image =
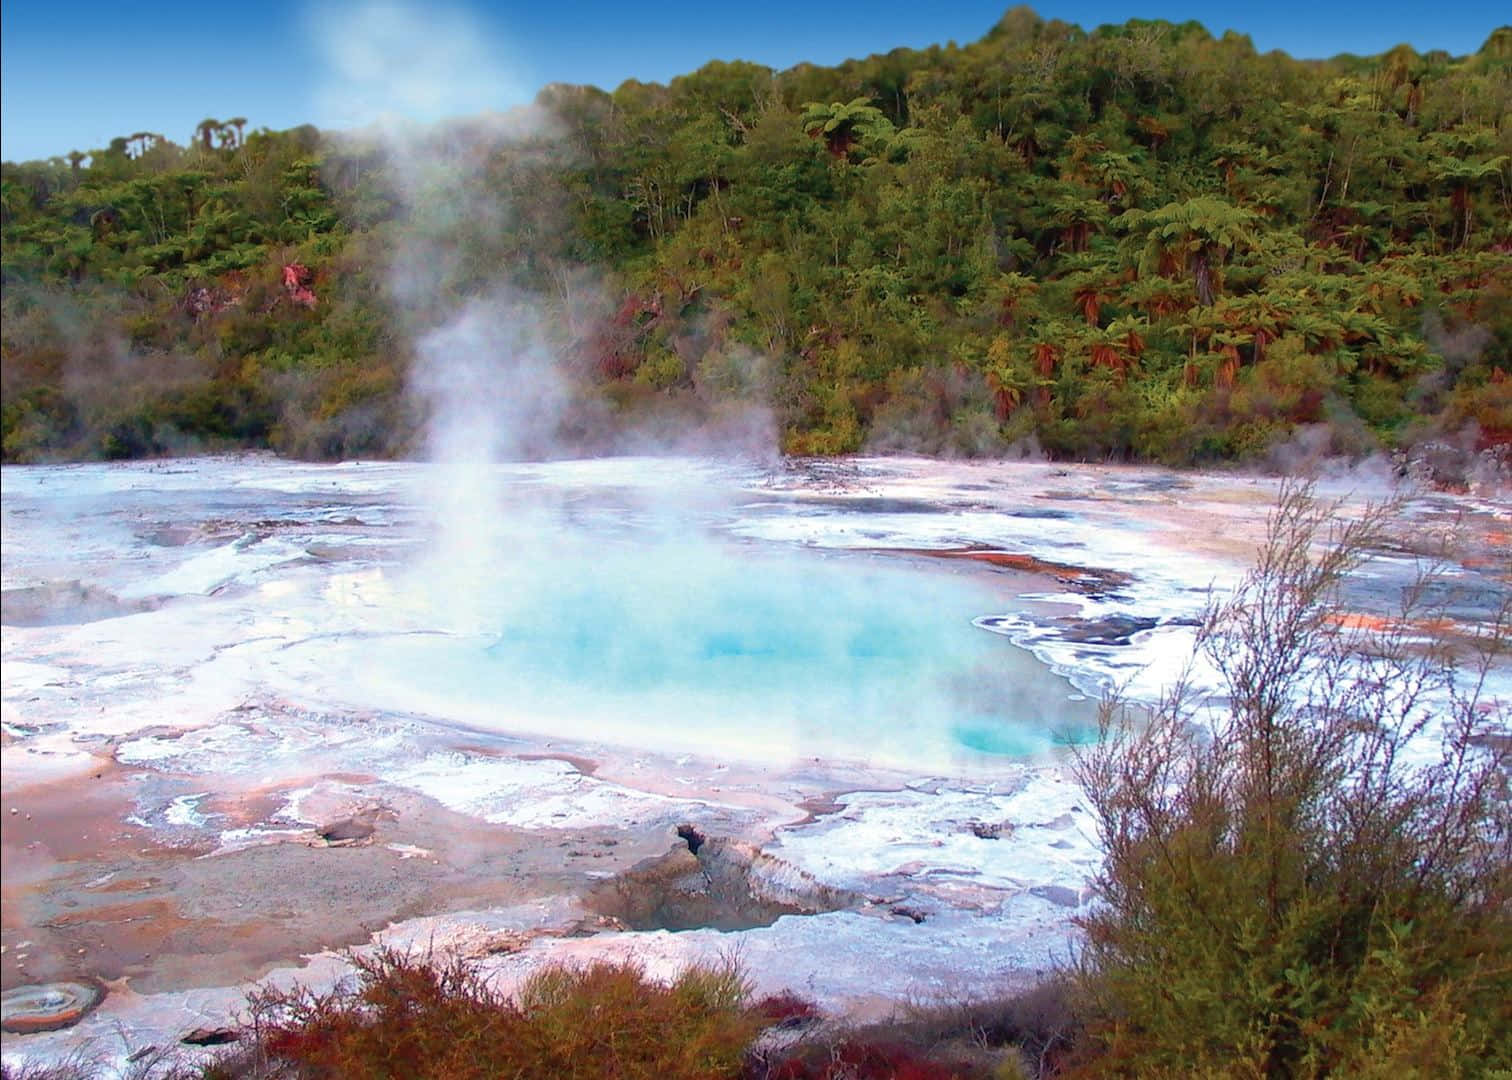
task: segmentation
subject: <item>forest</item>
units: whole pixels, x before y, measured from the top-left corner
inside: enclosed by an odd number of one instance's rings
[[[784,453],[1048,454],[1053,457],[1191,464],[1263,460],[1304,427],[1347,456],[1450,438],[1480,448],[1512,442],[1512,30],[1502,26],[1470,57],[1398,47],[1380,56],[1308,61],[1257,51],[1246,36],[1142,19],[1088,30],[1014,8],[979,40],[778,72],[750,62],[712,62],[665,85],[549,86],[523,111],[466,118],[406,134],[250,129],[247,119],[206,120],[183,140],[141,131],[52,160],[4,164],[0,176],[3,295],[3,455],[6,462],[128,457],[250,447],[310,458],[419,455],[428,404],[414,389],[419,343],[474,302],[528,316],[566,388],[552,428],[522,453],[605,452],[648,430],[673,443],[757,416]]]

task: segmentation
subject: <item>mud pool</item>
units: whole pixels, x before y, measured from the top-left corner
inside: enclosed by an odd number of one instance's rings
[[[0,971],[7,992],[64,980],[107,990],[99,1006],[66,1031],[4,1035],[6,1063],[84,1051],[108,1074],[136,1049],[227,1021],[252,979],[320,981],[340,975],[342,948],[419,942],[479,957],[505,983],[552,959],[633,954],[654,972],[737,949],[758,987],[806,992],[830,1009],[854,1013],[1024,981],[1069,951],[1098,847],[1062,761],[1066,744],[1087,738],[1103,690],[1150,701],[1190,658],[1196,614],[1241,576],[1262,536],[1275,481],[1141,469],[879,460],[750,466],[685,459],[619,459],[460,469],[401,464],[300,465],[257,456],[3,471],[4,924]],[[1510,592],[1512,512],[1506,500],[1419,493],[1403,507],[1403,549],[1377,553],[1350,585],[1362,614],[1390,612],[1420,548],[1451,529],[1462,538],[1445,611],[1468,633]],[[1347,475],[1328,489],[1354,507],[1374,485]],[[1508,672],[1497,670],[1490,691],[1508,700]]]

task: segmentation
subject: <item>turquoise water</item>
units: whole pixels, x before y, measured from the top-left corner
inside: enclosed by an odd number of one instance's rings
[[[751,758],[837,757],[879,764],[914,766],[1039,755],[1091,731],[1094,710],[1069,684],[1003,637],[975,628],[971,621],[1012,601],[993,590],[994,576],[867,554],[763,553],[698,545],[622,544],[553,549],[549,557],[513,560],[463,598],[474,631],[450,636],[414,635],[362,644],[363,681],[386,680],[392,699],[485,727]]]

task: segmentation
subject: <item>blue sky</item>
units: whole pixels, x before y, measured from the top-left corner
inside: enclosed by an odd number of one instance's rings
[[[1010,4],[970,0],[933,4],[923,0],[767,0],[754,4],[651,4],[628,2],[482,3],[391,11],[376,29],[379,51],[353,53],[345,28],[373,14],[373,7],[334,0],[260,0],[256,5],[179,0],[4,0],[0,16],[0,157],[18,161],[102,146],[113,136],[149,129],[184,143],[203,117],[246,117],[250,127],[284,128],[308,121],[336,127],[360,115],[343,109],[355,79],[380,95],[401,88],[384,107],[410,112],[468,112],[517,104],[549,81],[586,82],[611,88],[628,78],[662,81],[714,59],[751,59],[780,69],[804,60],[826,63],[894,48],[979,38]],[[1184,0],[1070,0],[1035,4],[1040,14],[1087,26],[1137,17],[1203,21],[1215,34],[1230,28],[1249,34],[1261,50],[1277,48],[1305,57],[1378,52],[1404,40],[1421,50],[1474,51],[1506,16],[1505,10],[1479,0],[1432,5],[1416,0],[1279,0],[1263,5],[1225,5]]]

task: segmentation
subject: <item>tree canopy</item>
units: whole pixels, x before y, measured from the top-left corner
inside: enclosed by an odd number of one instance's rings
[[[533,298],[572,395],[561,421],[563,444],[592,451],[644,416],[696,427],[735,408],[770,408],[786,451],[823,454],[874,448],[986,454],[1031,437],[1053,455],[1191,463],[1259,455],[1298,425],[1330,423],[1338,449],[1361,450],[1456,431],[1489,443],[1512,437],[1512,28],[1501,28],[1471,57],[1410,50],[1316,62],[1257,52],[1246,37],[1143,19],[1087,30],[1014,8],[979,41],[775,72],[756,64],[715,62],[664,85],[548,86],[527,135],[486,116],[429,130],[406,159],[355,133],[246,130],[246,119],[204,120],[181,144],[141,131],[99,149],[0,168],[4,457],[8,462],[250,444],[313,457],[408,453],[424,415],[406,391],[418,337],[469,301],[507,289]]]

